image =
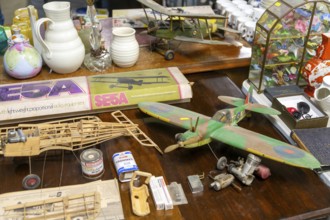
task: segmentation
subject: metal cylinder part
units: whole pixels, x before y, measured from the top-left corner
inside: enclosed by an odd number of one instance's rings
[[[97,179],[103,175],[104,171],[103,156],[102,151],[98,150],[99,149],[91,148],[93,149],[88,149],[83,151],[80,155],[80,157],[82,169],[83,176],[89,179]]]
[[[262,160],[258,157],[252,154],[249,154],[247,157],[246,161],[242,169],[242,174],[245,175],[252,175],[255,170],[261,161]]]

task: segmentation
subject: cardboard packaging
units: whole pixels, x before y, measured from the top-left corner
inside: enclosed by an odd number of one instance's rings
[[[299,94],[287,96],[283,96],[275,97],[272,102],[272,107],[280,111],[282,113],[279,116],[286,124],[290,129],[305,128],[315,128],[326,127],[328,122],[328,115],[321,110],[311,101],[307,95],[303,93],[304,94]],[[297,105],[300,101],[308,104],[309,108],[309,112],[301,117],[302,118],[296,119],[286,108],[296,108],[297,110]],[[311,118],[306,117],[309,115]]]

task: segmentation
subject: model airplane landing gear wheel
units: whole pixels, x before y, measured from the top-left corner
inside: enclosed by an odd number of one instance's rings
[[[23,188],[26,189],[35,189],[39,187],[41,182],[41,180],[39,176],[35,174],[30,174],[28,175],[23,179],[22,184]]]
[[[227,158],[223,156],[224,157],[220,157],[217,162],[217,169],[219,170],[223,170],[227,165]]]
[[[174,57],[174,51],[172,50],[168,50],[164,53],[166,54],[164,55],[166,60],[172,60]]]

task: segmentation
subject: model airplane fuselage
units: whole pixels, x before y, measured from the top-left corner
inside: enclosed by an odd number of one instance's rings
[[[143,112],[168,123],[176,125],[188,130],[176,136],[178,143],[165,148],[165,152],[169,152],[179,147],[190,148],[205,145],[213,140],[217,140],[229,145],[252,153],[261,156],[277,161],[291,165],[301,167],[313,169],[320,169],[321,165],[315,157],[309,153],[303,150],[291,145],[269,137],[237,126],[237,123],[245,117],[247,111],[252,111],[267,114],[279,114],[277,110],[258,104],[249,103],[247,97],[247,100],[236,98],[223,96],[219,96],[219,99],[225,102],[237,106],[234,108],[221,110],[216,113],[212,118],[201,114],[184,109],[161,103],[157,103],[147,102],[139,103],[139,107]]]
[[[112,139],[122,136],[133,136],[141,145],[158,147],[134,124],[123,114],[119,111],[111,113],[119,122],[104,122],[95,116],[86,116],[68,119],[35,124],[23,124],[13,127],[0,128],[0,155],[7,157],[35,156],[40,154],[49,150],[61,150],[75,151],[90,147],[106,141]]]
[[[137,140],[142,146],[154,147],[162,153],[158,146],[147,136],[130,120],[120,111],[110,113],[117,122],[104,122],[95,116],[84,116],[80,117],[34,124],[19,124],[18,126],[10,127],[0,128],[0,155],[7,157],[28,157],[35,156],[50,150],[60,150],[75,151],[87,148],[121,136],[131,136]],[[25,189],[35,189],[41,184],[41,178],[37,175],[32,173],[31,164],[31,160],[29,160],[29,164],[30,174],[23,179],[22,184]],[[45,158],[44,162],[45,164],[47,154],[45,153]]]
[[[21,124],[16,127],[1,128],[1,149],[0,153],[7,157],[28,156],[33,156],[41,154],[43,152],[54,149],[60,149],[73,151],[96,145],[105,141],[128,133],[127,129],[134,129],[134,126],[130,125],[123,125],[116,123],[108,123],[102,122],[98,117],[88,117],[83,117],[61,121],[57,123],[51,122],[52,123],[30,124]]]
[[[219,128],[218,121],[222,122],[224,126],[236,124],[239,121],[245,117],[246,113],[245,109],[239,110],[233,108],[231,109],[226,109],[218,111],[210,120],[204,120],[199,118],[196,120],[202,120],[197,123],[196,127],[192,127],[193,129],[177,135],[178,144],[187,148],[191,148],[201,146],[210,143],[212,140],[211,134]],[[166,151],[167,153],[170,148]],[[235,112],[233,112],[236,111],[236,115]],[[194,119],[189,119],[192,120]]]

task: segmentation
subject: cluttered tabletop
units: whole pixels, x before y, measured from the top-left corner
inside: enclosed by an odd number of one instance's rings
[[[247,158],[247,152],[216,141],[204,146],[190,149],[180,148],[168,153],[162,154],[154,147],[144,147],[132,137],[119,137],[97,145],[95,149],[101,152],[104,165],[104,174],[98,178],[104,181],[111,179],[119,178],[113,158],[116,153],[129,151],[134,158],[139,170],[149,173],[157,177],[162,176],[168,185],[172,184],[181,185],[183,191],[177,191],[177,198],[179,205],[174,205],[173,209],[163,210],[156,210],[154,201],[151,195],[147,200],[151,211],[144,219],[166,218],[175,219],[199,219],[203,218],[214,219],[231,219],[252,218],[275,219],[290,217],[310,212],[318,212],[328,208],[330,204],[330,190],[312,170],[291,166],[264,158],[261,159],[261,164],[269,169],[271,175],[266,179],[257,176],[250,185],[246,185],[237,180],[227,187],[216,191],[214,187],[209,187],[213,181],[212,177],[220,172],[217,168],[217,159],[223,156],[227,157],[229,161],[236,161],[240,158]],[[52,186],[61,191],[63,186],[94,182],[81,171],[82,165],[77,158],[79,151],[72,152],[68,151],[55,150],[32,157],[1,157],[0,173],[2,181],[0,191],[4,193],[22,190],[22,181],[29,172],[41,176],[41,192]],[[245,98],[238,87],[227,77],[223,74],[215,73],[203,73],[187,75],[189,81],[194,82],[193,88],[194,98],[187,102],[177,103],[176,106],[210,116],[220,109],[230,107],[216,98],[220,95]],[[175,144],[175,135],[186,131],[175,126],[157,120],[136,109],[121,111],[136,125],[164,152],[166,147]],[[239,126],[283,141],[283,139],[277,132],[269,121],[259,114],[253,112],[252,116],[240,121]],[[132,213],[132,202],[130,196],[130,183],[118,181],[118,187],[121,199],[116,213],[128,219],[141,218]],[[104,122],[114,121],[113,116],[108,112],[96,115]],[[198,187],[192,187],[188,180],[188,176],[201,177]],[[143,185],[143,177],[139,177]],[[24,191],[29,194],[34,191]]]
[[[47,19],[36,19],[32,6],[27,7],[31,23],[38,27],[33,36],[35,48],[31,46],[19,29],[13,29],[14,33],[9,42],[9,47],[1,61],[4,70],[0,77],[0,171],[0,218],[18,218],[24,216],[47,219],[55,217],[66,219],[257,219],[313,218],[330,214],[330,189],[315,171],[322,166],[311,154],[287,143],[268,119],[261,114],[278,114],[277,110],[249,102],[253,91],[249,89],[247,100],[240,87],[224,73],[230,69],[237,75],[246,77],[251,58],[251,45],[238,35],[228,34],[228,28],[222,30],[223,40],[198,38],[195,33],[210,29],[207,19],[225,19],[219,15],[196,16],[170,11],[150,0],[137,0],[142,4],[167,15],[170,19],[159,23],[165,26],[155,27],[155,22],[149,21],[147,31],[129,27],[113,29],[116,22],[108,18],[96,22],[94,14],[89,14],[91,25],[86,33],[69,15],[69,7],[67,3],[50,2],[44,5]],[[43,40],[41,32],[45,22],[49,22]],[[177,38],[170,34],[173,30],[185,34]],[[162,38],[170,39],[153,44],[159,33]],[[188,33],[186,27],[188,23],[195,31]],[[91,50],[82,45],[85,37]],[[177,45],[169,44],[170,40],[183,42]],[[201,25],[201,18],[205,19],[206,28]],[[22,47],[26,56],[20,58]],[[95,9],[90,3],[88,9]],[[38,52],[41,47],[42,59]]]

